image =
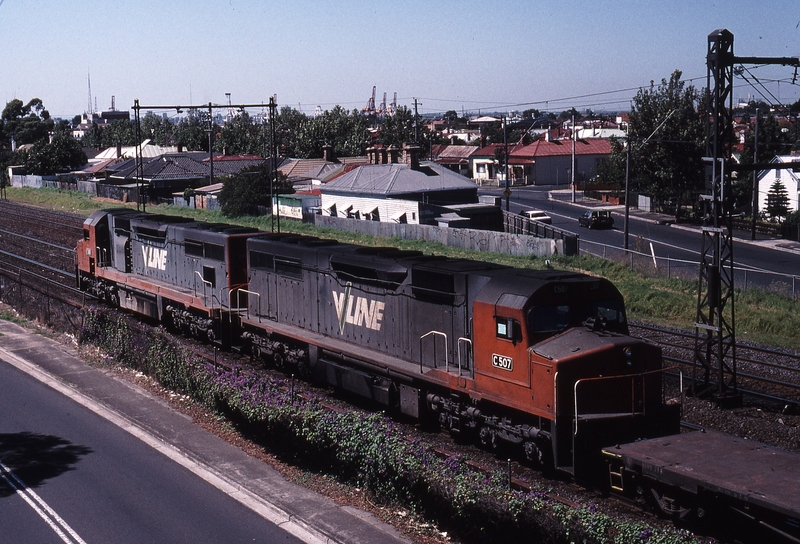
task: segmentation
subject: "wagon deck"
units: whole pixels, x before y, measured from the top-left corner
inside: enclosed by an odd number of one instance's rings
[[[753,441],[717,432],[700,431],[647,440],[606,448],[602,451],[606,457],[619,459],[626,470],[638,473],[642,476],[693,494],[708,493],[725,496],[742,505],[752,505],[796,520],[800,517],[800,455]]]

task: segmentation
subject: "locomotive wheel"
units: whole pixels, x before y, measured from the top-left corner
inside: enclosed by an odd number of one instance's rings
[[[216,338],[216,334],[213,328],[209,327],[205,332],[207,338],[210,343],[214,342]]]
[[[275,352],[272,357],[274,366],[279,370],[283,370],[286,364],[286,360],[284,354],[280,352]]]
[[[532,441],[526,441],[523,446],[524,451],[527,461],[535,463],[540,466],[544,466],[544,454],[537,444]]]
[[[497,446],[495,438],[495,434],[492,429],[486,426],[480,427],[479,436],[479,440],[482,447],[486,449],[495,449]]]
[[[259,345],[253,345],[251,349],[251,355],[254,360],[262,361],[262,355],[263,357],[262,349]]]

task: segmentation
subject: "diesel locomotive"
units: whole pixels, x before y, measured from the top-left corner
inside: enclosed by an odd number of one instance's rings
[[[608,280],[574,272],[520,269],[471,260],[439,257],[387,247],[364,247],[308,236],[262,232],[254,229],[120,209],[97,211],[84,222],[84,237],[77,245],[77,279],[79,287],[112,304],[157,320],[185,332],[307,375],[312,379],[365,397],[407,416],[433,419],[453,434],[477,440],[489,448],[502,445],[516,448],[532,461],[573,474],[576,479],[590,481],[595,474],[608,473],[599,451],[604,447],[678,432],[680,406],[665,399],[661,349],[629,335],[622,295]]]

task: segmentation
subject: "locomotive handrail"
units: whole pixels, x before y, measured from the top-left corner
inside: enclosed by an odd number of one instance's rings
[[[457,349],[459,376],[460,376],[462,372],[461,361],[462,363],[461,351],[461,347],[462,343],[467,344],[469,349],[468,353],[472,354],[472,339],[464,337],[459,337],[457,341]]]
[[[430,331],[420,337],[419,343],[420,359],[420,373],[423,373],[424,371],[422,351],[422,345],[423,339],[430,335],[439,335],[444,337],[445,345],[445,357],[446,371],[449,372],[449,359],[448,344],[447,335],[440,331]],[[434,340],[433,348],[434,353],[433,360],[433,368],[436,368],[436,343]]]
[[[100,246],[96,246],[95,251],[98,258],[97,261],[97,266],[103,268],[110,266],[110,261],[107,254],[106,248],[101,248]],[[102,253],[103,258],[101,261],[99,257]]]
[[[215,298],[213,292],[213,286],[211,282],[204,279],[198,270],[193,271],[200,279],[204,287],[202,297],[203,295],[204,304],[207,300],[208,295],[206,293],[205,286],[208,285],[212,290],[212,294],[211,298],[212,300],[211,309],[213,312],[214,308],[213,303]],[[195,296],[197,296],[196,282],[195,284]]]
[[[236,294],[236,299],[237,305],[235,311],[241,312],[242,308],[240,304],[240,294],[243,293],[251,295],[255,295],[257,298],[257,315],[260,316],[260,304],[261,294],[256,292],[241,288],[230,287],[229,300],[230,301],[232,297],[231,296],[235,290]],[[246,312],[245,314],[248,319],[250,316],[250,306],[249,304],[244,308]],[[234,307],[231,307],[231,311],[234,311]]]
[[[667,370],[671,370],[674,368],[663,368],[661,369],[639,373],[611,376],[602,376],[589,378],[577,379],[573,387],[574,417],[574,435],[577,436],[578,426],[578,422],[581,418],[578,406],[578,386],[584,383],[613,380],[622,380],[629,379],[631,382],[631,398],[630,415],[634,415],[637,413],[646,414],[646,388],[641,386],[641,399],[642,409],[638,413],[635,406],[636,398],[636,379],[644,379],[646,376],[660,373],[664,374]],[[682,374],[681,376],[681,397],[682,395]],[[586,413],[584,416],[592,414]],[[602,414],[594,414],[595,415],[604,415]],[[627,415],[629,413],[623,412]]]

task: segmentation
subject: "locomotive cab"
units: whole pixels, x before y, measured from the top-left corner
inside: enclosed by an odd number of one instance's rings
[[[629,337],[622,296],[610,282],[601,278],[561,273],[548,278],[546,272],[514,271],[519,278],[515,281],[490,282],[474,301],[473,321],[492,325],[474,331],[475,389],[481,392],[479,399],[499,403],[534,417],[521,425],[542,444],[541,436],[546,436],[547,456],[556,468],[575,474],[577,479],[590,480],[601,447],[645,436],[661,436],[678,424],[677,412],[664,413],[662,387],[662,356],[659,348]],[[509,292],[509,286],[515,286],[515,292]]]

